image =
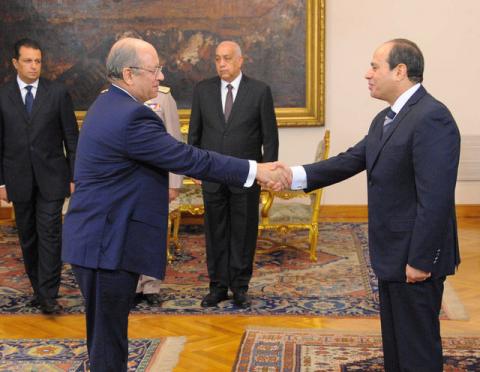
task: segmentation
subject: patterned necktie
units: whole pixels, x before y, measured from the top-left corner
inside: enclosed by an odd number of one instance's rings
[[[390,108],[385,117],[385,120],[383,126],[383,134],[385,134],[390,126],[393,120],[396,115],[396,113]]]
[[[233,86],[230,84],[228,84],[227,87],[228,90],[225,103],[225,107],[224,114],[226,123],[227,122],[229,118],[232,109],[233,103],[233,96],[232,92]]]
[[[27,93],[25,97],[25,105],[28,115],[30,115],[32,110],[34,98],[32,93],[31,91],[33,87],[32,85],[28,85],[24,88],[27,90]]]

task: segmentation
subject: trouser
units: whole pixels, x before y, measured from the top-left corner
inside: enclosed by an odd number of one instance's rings
[[[379,280],[380,310],[385,371],[387,372],[441,372],[443,368],[443,359],[439,317],[443,292],[445,276],[412,284],[401,282],[392,282]]]
[[[139,274],[118,270],[91,269],[79,266],[71,265],[85,301],[87,333],[87,345],[91,372],[127,372],[128,350],[128,316],[134,300]]]
[[[52,299],[58,296],[62,264],[61,257],[62,207],[65,199],[53,200],[45,200],[37,190],[30,201],[24,202],[13,202],[20,244],[22,251],[25,269],[33,289],[34,294],[40,301]]]

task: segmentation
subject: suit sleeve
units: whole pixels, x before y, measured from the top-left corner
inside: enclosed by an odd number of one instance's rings
[[[261,98],[261,102],[260,106],[261,110],[260,114],[261,118],[262,139],[263,149],[263,153],[262,162],[269,162],[278,160],[278,151],[279,147],[278,130],[272,95],[270,87],[267,86]]]
[[[460,150],[460,137],[456,123],[447,108],[439,105],[433,112],[427,113],[415,130],[413,144],[413,161],[417,200],[417,214],[409,250],[408,264],[415,268],[428,272],[433,272],[435,258],[438,254],[453,214],[456,181]]]
[[[250,167],[248,160],[244,160],[196,148],[178,141],[168,134],[155,113],[145,106],[141,106],[134,114],[134,119],[130,121],[125,134],[125,147],[130,158],[156,168],[190,176],[199,179],[214,182],[224,183],[233,186],[243,187],[247,179]]]
[[[304,192],[309,192],[316,189],[334,184],[349,178],[357,174],[366,169],[366,137],[354,146],[350,148],[345,152],[339,154],[326,160],[306,165],[304,165],[307,177],[307,188]]]
[[[189,124],[188,139],[188,144],[198,147],[201,145],[202,131],[203,130],[202,119],[200,103],[200,95],[199,88],[197,85],[194,90],[192,104],[190,120]]]
[[[60,108],[60,116],[62,128],[63,138],[66,154],[70,170],[70,179],[73,183],[75,157],[79,131],[74,111],[72,99],[65,87],[62,87],[61,91]]]

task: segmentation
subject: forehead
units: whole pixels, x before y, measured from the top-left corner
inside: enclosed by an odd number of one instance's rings
[[[373,62],[379,63],[383,62],[387,62],[389,54],[392,47],[391,43],[386,43],[379,47],[374,53],[373,58]]]
[[[32,58],[41,58],[41,52],[39,49],[35,49],[30,47],[25,46],[21,46],[19,50],[19,57],[27,58],[25,57]]]
[[[216,50],[216,54],[217,56],[228,55],[232,56],[235,55],[235,49],[234,45],[229,43],[225,43],[218,46]]]
[[[154,67],[159,65],[159,58],[157,53],[155,49],[149,45],[139,50],[139,58],[142,62],[144,64],[148,66]]]

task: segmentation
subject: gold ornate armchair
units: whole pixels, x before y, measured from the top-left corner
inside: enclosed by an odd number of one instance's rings
[[[168,230],[167,239],[167,259],[170,264],[173,260],[174,254],[171,248],[172,245],[174,250],[180,250],[181,246],[179,240],[179,228],[181,220],[181,216],[183,212],[187,212],[192,215],[203,215],[204,211],[203,201],[201,189],[201,186],[196,184],[189,178],[184,178],[183,185],[179,195],[175,200],[170,203],[169,208]]]
[[[281,235],[283,240],[280,245],[275,245],[274,250],[281,249],[286,247],[286,234],[294,230],[309,230],[308,237],[310,260],[317,261],[316,251],[318,239],[318,221],[321,198],[323,189],[318,189],[308,193],[301,190],[293,191],[283,191],[277,192],[263,190],[261,196],[261,204],[259,230],[260,235],[264,231],[273,231],[277,232]],[[326,130],[323,138],[318,145],[315,158],[316,161],[327,159],[330,145],[330,131]],[[262,253],[262,248],[257,251]],[[290,247],[301,249],[295,246]]]

